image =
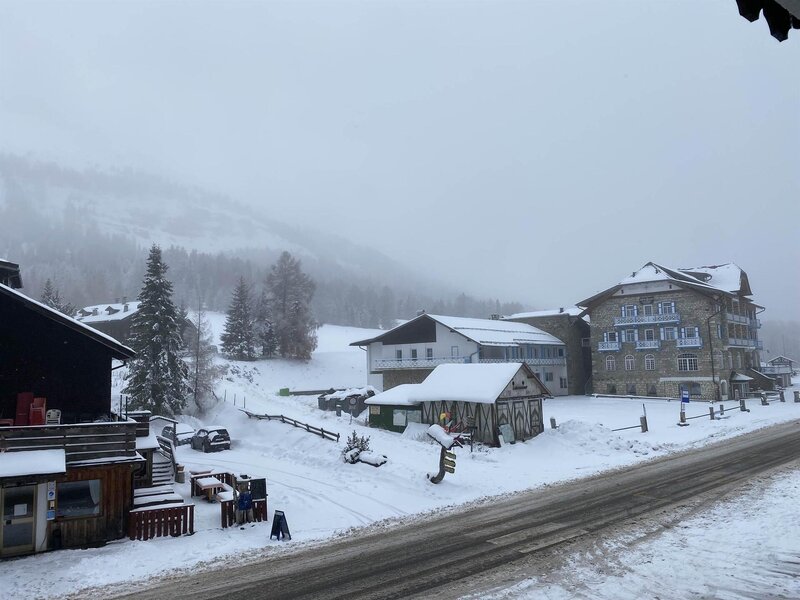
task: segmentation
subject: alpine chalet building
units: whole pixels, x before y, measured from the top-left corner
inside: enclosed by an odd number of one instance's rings
[[[592,388],[597,394],[680,397],[682,390],[688,390],[692,399],[712,400],[734,398],[736,390],[744,398],[752,386],[769,386],[771,380],[759,372],[761,343],[757,334],[761,324],[756,315],[764,310],[750,299],[752,293],[746,272],[733,263],[703,267],[674,269],[650,262],[613,286],[579,303],[589,316],[592,359]]]

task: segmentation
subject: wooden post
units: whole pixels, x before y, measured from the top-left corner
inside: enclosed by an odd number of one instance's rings
[[[648,432],[648,428],[647,417],[644,415],[640,417],[640,420],[641,432],[644,433]]]
[[[762,406],[768,406],[769,404],[767,398],[766,393],[762,392],[760,395],[761,403]]]
[[[724,415],[724,404],[720,403],[719,407],[719,411],[720,417],[721,419]]]
[[[795,390],[794,393],[794,402],[796,403],[800,403],[800,390]]]
[[[744,398],[740,398],[739,400],[740,406],[740,411],[745,412],[749,412],[749,409],[746,408],[746,402]]]
[[[780,390],[780,402],[785,402],[785,397],[784,390]]]
[[[556,419],[554,417],[550,417],[550,421],[551,429],[557,429]]]
[[[710,419],[713,420],[715,419],[715,411],[713,406],[710,406],[709,409]]]

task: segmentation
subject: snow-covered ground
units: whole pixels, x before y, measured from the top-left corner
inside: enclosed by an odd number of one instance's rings
[[[351,529],[387,520],[403,521],[413,515],[496,495],[532,488],[654,458],[788,420],[800,420],[800,404],[792,403],[792,390],[787,390],[787,402],[765,405],[749,400],[750,413],[728,410],[724,419],[710,421],[706,403],[690,404],[687,415],[706,415],[689,421],[689,427],[678,427],[679,403],[660,400],[644,401],[650,429],[645,435],[635,428],[612,433],[612,428],[638,425],[644,407],[641,400],[571,397],[552,399],[544,402],[545,432],[532,440],[496,449],[458,449],[456,473],[435,486],[426,480],[426,472],[437,470],[438,449],[429,443],[366,427],[361,420],[318,410],[316,396],[278,396],[279,388],[304,389],[363,386],[366,382],[366,360],[362,350],[347,346],[350,341],[370,337],[373,331],[324,325],[319,331],[319,347],[309,363],[274,360],[232,364],[227,377],[218,385],[218,393],[228,399],[203,416],[202,423],[227,426],[233,441],[232,450],[208,455],[183,446],[178,449],[178,460],[190,470],[211,466],[267,479],[269,515],[276,509],[285,511],[293,539],[287,543],[269,540],[269,524],[222,530],[219,525],[219,506],[196,498],[195,536],[136,542],[119,540],[97,549],[51,552],[2,563],[0,570],[0,597],[51,597],[61,594],[77,594],[89,587],[143,579],[179,569],[193,569],[208,561],[276,552],[302,544],[341,535]],[[381,468],[343,462],[340,455],[345,437],[353,431],[371,437],[371,449],[390,458]],[[337,444],[279,422],[251,420],[239,409],[245,401],[249,412],[281,414],[342,434]],[[218,335],[225,316],[211,314],[212,325]],[[176,485],[176,491],[190,500],[188,484]],[[554,417],[560,427],[551,430],[549,418]],[[777,493],[773,505],[782,501]],[[196,427],[201,421],[188,419]]]
[[[713,598],[718,600],[760,598],[800,598],[800,521],[797,509],[797,499],[800,495],[800,471],[794,470],[751,482],[741,495],[728,498],[686,519],[675,518],[653,529],[632,530],[623,536],[597,541],[591,549],[567,557],[564,566],[541,579],[530,579],[499,592],[481,595],[482,600],[518,600],[531,598],[553,600],[587,599],[610,600],[649,598]]]

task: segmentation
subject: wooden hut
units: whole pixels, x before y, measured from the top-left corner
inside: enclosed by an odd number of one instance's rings
[[[401,418],[404,412],[406,422],[412,421],[407,417],[411,413],[423,423],[446,423],[455,430],[472,428],[474,440],[497,446],[501,433],[505,441],[527,440],[543,432],[542,399],[550,396],[549,391],[532,370],[525,363],[494,363],[490,364],[440,364],[421,384],[409,384],[378,394],[366,402],[370,407],[370,423],[391,430],[402,431]]]

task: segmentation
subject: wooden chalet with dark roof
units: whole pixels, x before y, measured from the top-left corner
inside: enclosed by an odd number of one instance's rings
[[[63,547],[86,547],[126,536],[128,514],[132,505],[134,472],[146,463],[136,448],[137,424],[131,420],[120,420],[111,412],[111,374],[113,361],[124,361],[134,356],[133,351],[117,341],[18,292],[21,281],[18,265],[4,261],[0,264],[0,362],[0,509],[4,517],[0,525],[0,557],[28,554]]]

